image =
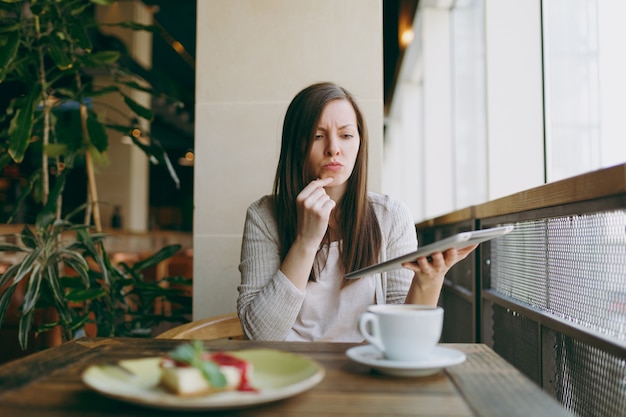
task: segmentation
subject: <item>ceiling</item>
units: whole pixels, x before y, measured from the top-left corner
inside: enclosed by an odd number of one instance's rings
[[[163,36],[155,36],[153,43],[153,64],[151,72],[154,86],[179,99],[184,103],[184,108],[174,109],[166,103],[158,102],[153,103],[156,118],[152,128],[155,136],[159,137],[165,149],[193,149],[193,128],[195,88],[196,16],[196,0],[142,0],[144,4],[153,8],[155,23],[163,28]],[[418,0],[383,0],[384,99],[386,115],[393,96],[396,78],[402,61],[403,51],[399,41],[399,32],[412,24]],[[185,53],[179,54],[170,46],[173,40],[180,42],[184,47]]]

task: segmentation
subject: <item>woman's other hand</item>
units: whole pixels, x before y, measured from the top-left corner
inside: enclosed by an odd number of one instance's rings
[[[402,266],[415,272],[415,274],[405,302],[413,304],[437,305],[439,297],[445,276],[452,266],[464,259],[473,251],[478,247],[478,244],[459,249],[449,249],[444,252],[437,252],[428,257],[420,257],[415,262],[405,263]]]

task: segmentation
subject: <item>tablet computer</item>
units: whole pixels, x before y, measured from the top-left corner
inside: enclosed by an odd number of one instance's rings
[[[513,231],[514,225],[506,225],[497,227],[472,231],[462,232],[427,245],[420,248],[416,251],[387,261],[351,272],[344,276],[347,279],[352,279],[396,269],[402,268],[402,264],[406,262],[414,262],[418,257],[428,256],[436,252],[442,252],[448,249],[454,248],[459,249],[499,237]]]

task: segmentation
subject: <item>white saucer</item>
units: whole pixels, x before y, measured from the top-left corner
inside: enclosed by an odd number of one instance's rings
[[[382,353],[373,345],[363,345],[350,348],[345,352],[348,357],[356,362],[369,366],[378,371],[389,375],[400,376],[425,376],[434,374],[440,372],[443,368],[457,365],[465,361],[466,355],[458,350],[437,346],[428,359],[413,362],[388,360],[384,358]]]

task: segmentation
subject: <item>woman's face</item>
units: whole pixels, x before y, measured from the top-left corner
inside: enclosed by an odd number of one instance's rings
[[[334,179],[326,188],[328,192],[332,192],[337,198],[341,197],[347,188],[347,181],[352,173],[360,146],[360,138],[357,126],[356,114],[350,102],[344,99],[337,99],[329,102],[323,110],[307,160],[307,167],[314,179],[331,177]]]

